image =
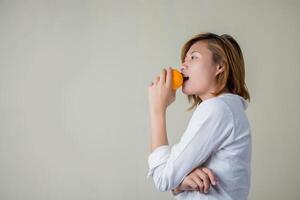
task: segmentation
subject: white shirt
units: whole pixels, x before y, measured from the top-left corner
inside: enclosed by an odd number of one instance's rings
[[[158,146],[148,157],[149,170],[147,178],[153,177],[155,187],[160,191],[170,191],[174,198],[179,200],[183,199],[187,200],[213,200],[221,199],[224,200],[246,200],[250,189],[251,163],[251,132],[249,123],[245,111],[248,107],[248,103],[245,99],[238,95],[230,93],[227,93],[205,100],[199,105],[193,113],[188,125],[179,142],[171,147],[168,145]],[[176,188],[192,170],[201,166],[204,166],[211,169],[218,178],[218,182],[216,186],[211,185],[207,195],[198,191],[185,191],[176,195],[171,190]]]

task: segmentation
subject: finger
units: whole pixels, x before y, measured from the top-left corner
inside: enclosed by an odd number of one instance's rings
[[[210,183],[208,175],[200,169],[197,169],[196,172],[202,180],[204,185],[204,192],[207,193],[210,186]]]
[[[209,176],[210,182],[214,185],[216,185],[217,181],[217,177],[213,174],[212,170],[208,168],[202,168],[202,172],[203,171]]]
[[[173,79],[172,74],[172,69],[170,66],[167,70],[166,83],[167,86],[170,87],[172,86],[172,77]]]
[[[166,71],[164,68],[161,72],[160,77],[160,82],[163,84],[165,84],[166,78]]]
[[[185,180],[183,186],[185,188],[188,190],[196,190],[198,187],[196,183],[190,178],[189,178]]]
[[[153,82],[155,83],[153,84],[157,84],[159,82],[160,78],[160,76],[157,76],[154,80]]]
[[[198,189],[202,194],[204,191],[204,185],[202,181],[199,177],[199,176],[196,175],[198,174],[193,173],[193,175],[191,175],[191,179],[192,178],[195,183],[196,181],[197,187],[198,185]]]

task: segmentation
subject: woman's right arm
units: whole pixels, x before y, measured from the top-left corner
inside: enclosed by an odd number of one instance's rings
[[[156,187],[159,191],[170,191],[179,186],[190,172],[202,165],[214,152],[218,150],[227,137],[232,133],[233,127],[233,119],[231,113],[223,102],[211,100],[210,103],[202,103],[193,114],[186,130],[178,143],[173,145],[172,147],[168,145],[164,145],[156,148],[148,157],[149,170],[147,176],[148,178],[152,176]]]

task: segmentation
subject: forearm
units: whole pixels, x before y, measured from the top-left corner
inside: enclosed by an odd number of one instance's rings
[[[163,110],[159,111],[150,111],[151,129],[151,152],[158,147],[164,145],[168,145],[168,141],[166,129],[166,110]]]

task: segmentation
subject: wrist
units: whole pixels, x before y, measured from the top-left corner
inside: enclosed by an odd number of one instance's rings
[[[172,190],[172,191],[174,195],[176,195],[184,191],[182,190],[178,187]]]
[[[165,114],[166,113],[166,109],[164,108],[150,108],[150,114],[152,115]]]

